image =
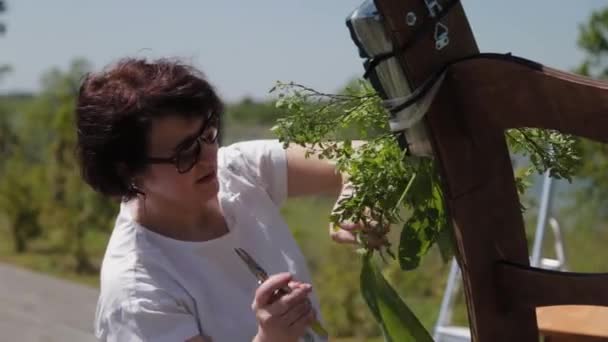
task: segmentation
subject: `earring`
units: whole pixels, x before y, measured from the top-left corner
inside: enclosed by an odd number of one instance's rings
[[[129,190],[137,194],[137,195],[141,195],[145,196],[145,193],[136,185],[134,180],[131,180],[131,182],[129,186]]]

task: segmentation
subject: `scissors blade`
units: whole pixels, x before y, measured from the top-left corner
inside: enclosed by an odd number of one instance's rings
[[[240,248],[235,248],[235,251],[240,258],[241,258],[258,281],[259,285],[260,284],[265,281],[268,277],[267,273],[244,249]]]

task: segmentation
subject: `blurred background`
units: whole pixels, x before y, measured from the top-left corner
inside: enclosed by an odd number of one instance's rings
[[[242,140],[273,137],[269,129],[280,115],[268,91],[276,81],[293,81],[325,92],[336,93],[362,75],[362,62],[345,26],[345,19],[362,0],[297,0],[149,1],[0,0],[0,265],[15,266],[69,281],[65,302],[75,302],[72,294],[83,289],[88,299],[54,310],[60,315],[84,307],[91,317],[83,317],[84,329],[91,330],[99,267],[117,210],[117,204],[99,196],[81,182],[73,152],[75,144],[74,99],[81,76],[125,57],[178,57],[201,69],[228,103],[222,140],[223,145]],[[528,1],[464,0],[464,6],[482,52],[510,52],[559,69],[585,74],[597,78],[608,78],[608,2],[601,0],[558,2],[547,0]],[[309,261],[329,331],[343,341],[368,341],[380,334],[358,290],[360,263],[352,248],[333,244],[328,237],[328,215],[333,203],[332,198],[290,199],[282,211]],[[587,272],[607,272],[608,246],[608,156],[606,147],[583,141],[581,147],[583,158],[579,176],[572,183],[556,182],[552,214],[561,224],[569,270]],[[396,264],[387,264],[385,274],[428,328],[434,327],[449,268],[433,250],[417,271],[403,273]],[[0,317],[10,317],[14,322],[33,320],[18,301],[6,306],[6,292],[19,299],[21,283],[8,281],[7,269],[0,267]],[[524,199],[529,237],[533,236],[538,209],[541,176]],[[466,324],[463,296],[456,297],[454,323]],[[45,277],[22,279],[46,289]],[[550,234],[545,242],[550,256],[552,243]],[[49,340],[63,340],[47,332]]]

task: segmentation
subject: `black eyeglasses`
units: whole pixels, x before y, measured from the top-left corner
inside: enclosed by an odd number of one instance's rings
[[[201,141],[202,141],[208,144],[212,144],[216,142],[218,137],[218,130],[217,126],[213,124],[212,119],[204,124],[199,135],[191,142],[186,146],[177,151],[174,156],[166,158],[154,157],[148,157],[146,162],[154,164],[174,164],[179,174],[188,173],[200,159],[201,149]]]

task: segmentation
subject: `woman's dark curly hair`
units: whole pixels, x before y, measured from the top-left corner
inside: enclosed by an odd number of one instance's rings
[[[86,75],[80,88],[76,105],[77,143],[77,152],[83,179],[95,190],[107,196],[130,199],[139,193],[136,187],[132,185],[132,177],[146,167],[148,133],[152,120],[170,115],[178,115],[186,118],[199,117],[218,120],[223,110],[223,103],[201,72],[190,66],[175,61],[163,59],[152,61],[128,58],[122,60],[99,73],[93,73]]]

